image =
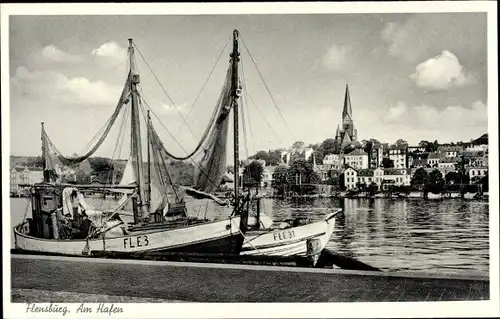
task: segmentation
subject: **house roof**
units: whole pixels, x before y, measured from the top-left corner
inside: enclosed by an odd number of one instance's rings
[[[349,156],[355,156],[368,155],[364,150],[360,149],[355,149],[357,150],[354,150],[348,154],[346,155]]]
[[[358,170],[358,176],[370,176],[370,177],[374,175],[374,170],[370,169],[362,169]]]
[[[438,152],[459,152],[463,151],[463,146],[439,146],[438,148]]]
[[[436,152],[431,152],[433,153],[429,153],[428,158],[429,159],[438,159],[442,158],[442,155]]]
[[[446,158],[441,160],[440,163],[458,163],[458,158],[454,157],[456,158]]]
[[[388,169],[384,169],[384,175],[403,175],[406,173],[401,171],[406,171],[406,169],[400,169],[390,168],[386,168]]]

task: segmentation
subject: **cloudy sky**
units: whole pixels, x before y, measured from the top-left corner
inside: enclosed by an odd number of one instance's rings
[[[145,100],[177,141],[157,121],[155,125],[168,148],[180,155],[185,155],[177,142],[187,151],[193,148],[205,128],[220,91],[228,61],[232,31],[238,29],[285,120],[275,107],[245,47],[241,45],[244,80],[253,100],[244,105],[248,143],[242,143],[241,151],[252,153],[260,149],[287,147],[297,140],[315,144],[334,135],[341,116],[345,85],[349,84],[355,126],[358,130],[359,139],[375,138],[386,142],[395,142],[399,137],[417,144],[421,139],[447,141],[469,140],[487,132],[487,63],[486,14],[482,13],[424,14],[237,15],[211,16],[16,16],[10,18],[10,77],[11,155],[40,155],[40,122],[44,121],[48,135],[63,154],[81,153],[113,112],[127,73],[126,47],[128,38],[132,37],[168,94],[163,92],[139,54],[136,55]],[[117,128],[97,155],[111,156],[118,136]],[[192,106],[215,64],[215,69],[196,103]],[[114,157],[125,158],[123,151]]]

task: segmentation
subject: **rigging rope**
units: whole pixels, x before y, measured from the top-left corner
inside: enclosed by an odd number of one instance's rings
[[[252,128],[250,119],[250,115],[248,104],[248,99],[246,95],[244,94],[243,93],[243,97],[245,100],[245,105],[248,109],[247,111],[248,115],[248,123],[250,135],[250,139],[252,143],[252,148],[253,152],[256,152],[255,144],[253,138]],[[244,71],[243,58],[241,61],[241,65],[242,83],[242,87],[245,86],[246,88],[246,79]],[[251,156],[249,155],[251,154],[247,154],[247,157]]]
[[[243,45],[255,67],[268,93],[269,94],[274,106],[276,107],[279,113],[279,114],[283,121],[290,135],[292,136],[294,135],[288,125],[283,115],[274,98],[258,67],[254,59],[245,43],[244,39],[243,38],[240,33],[240,35]]]
[[[204,89],[212,75],[222,56],[227,46],[227,45],[232,37],[232,35],[231,35],[226,43],[223,48],[215,63],[209,73],[209,74],[202,87],[191,106],[185,118],[189,118],[190,114],[201,95]],[[177,135],[178,135],[183,127],[185,122],[183,122],[177,131]]]
[[[187,153],[187,152],[182,145],[174,136],[163,123],[159,118],[156,113],[155,113],[141,95],[141,99],[143,100],[143,102],[148,108],[155,117],[160,123],[167,132],[172,138],[180,147],[183,151]],[[184,159],[188,159],[192,161],[195,166],[207,175],[203,170],[201,166],[193,159],[189,155],[188,157]],[[209,178],[209,182],[213,184],[213,186],[217,187],[220,186],[214,183]],[[177,159],[175,157],[171,156],[171,154],[165,150],[164,146],[163,148],[167,154],[168,155],[175,159]]]
[[[166,91],[166,90],[152,69],[149,65],[144,56],[135,43],[134,42],[134,46],[137,50],[140,56],[141,56],[147,67],[150,71],[157,82],[158,83],[165,94],[175,108],[179,114],[183,121],[188,127],[194,138],[195,137],[196,139],[196,136],[189,125],[188,125],[186,120],[175,103],[173,101]]]

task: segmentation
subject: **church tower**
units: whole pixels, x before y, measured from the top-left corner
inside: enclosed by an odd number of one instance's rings
[[[355,140],[354,123],[353,125],[352,114],[352,110],[349,91],[347,83],[346,86],[344,102],[342,114],[342,123],[343,131],[349,136],[351,140]]]
[[[342,115],[342,121],[341,128],[337,127],[337,130],[335,138],[336,146],[337,150],[341,153],[344,148],[352,143],[357,141],[357,131],[354,127],[352,116],[352,109],[348,84],[346,84],[345,94]]]

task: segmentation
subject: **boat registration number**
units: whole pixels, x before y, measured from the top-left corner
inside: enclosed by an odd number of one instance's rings
[[[286,230],[284,231],[276,232],[273,234],[274,238],[275,241],[279,241],[284,240],[295,238],[295,235],[294,230]]]
[[[130,249],[149,246],[149,239],[147,235],[141,235],[143,236],[139,236],[124,238],[124,249]]]

